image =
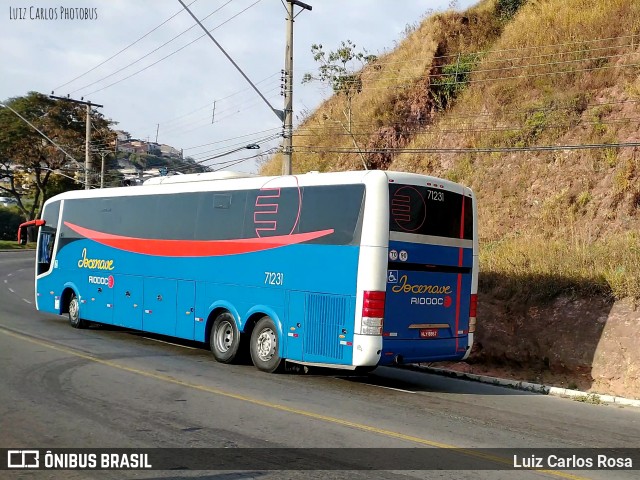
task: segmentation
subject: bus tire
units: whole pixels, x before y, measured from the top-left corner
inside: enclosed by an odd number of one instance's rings
[[[68,317],[70,325],[74,328],[83,329],[88,327],[89,322],[80,318],[80,304],[76,295],[72,292],[70,297],[68,309]]]
[[[228,364],[235,360],[239,350],[241,337],[234,318],[232,314],[228,312],[223,312],[217,316],[212,325],[210,333],[210,348],[217,362]]]
[[[255,366],[260,370],[269,373],[274,373],[283,369],[285,364],[284,360],[278,354],[279,346],[278,331],[271,317],[265,316],[258,321],[251,334],[250,347],[251,358]]]

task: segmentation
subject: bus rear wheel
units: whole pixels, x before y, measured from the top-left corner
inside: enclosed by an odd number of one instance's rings
[[[240,334],[233,315],[228,312],[224,312],[216,317],[211,328],[210,337],[210,348],[216,360],[221,363],[232,363],[236,358],[240,345]]]
[[[279,355],[279,342],[277,329],[273,321],[270,317],[266,316],[258,321],[251,334],[250,347],[251,358],[255,366],[260,370],[270,373],[274,373],[283,369],[285,362]]]
[[[74,328],[83,329],[88,327],[89,322],[80,318],[80,304],[77,297],[75,293],[71,293],[68,309],[68,317],[70,325]]]

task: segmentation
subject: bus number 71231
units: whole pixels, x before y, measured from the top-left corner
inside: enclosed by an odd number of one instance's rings
[[[265,278],[264,283],[268,285],[276,285],[280,286],[283,285],[284,281],[284,274],[280,272],[264,272],[265,274]]]

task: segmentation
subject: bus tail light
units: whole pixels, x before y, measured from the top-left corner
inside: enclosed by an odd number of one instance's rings
[[[384,291],[363,291],[363,301],[361,325],[361,334],[366,335],[382,335],[384,315],[385,297],[386,295]]]
[[[476,329],[477,313],[477,294],[472,294],[470,298],[469,329],[469,333],[474,333]]]

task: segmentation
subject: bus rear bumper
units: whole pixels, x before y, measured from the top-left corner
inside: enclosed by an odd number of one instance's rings
[[[425,340],[421,339],[402,340],[385,338],[383,342],[383,347],[379,364],[382,365],[393,365],[415,363],[446,361],[460,361],[467,357],[470,350],[467,346],[467,337],[463,337],[456,339],[457,338]]]
[[[377,336],[354,334],[353,341],[353,366],[373,366],[378,365],[382,349],[382,337]]]

